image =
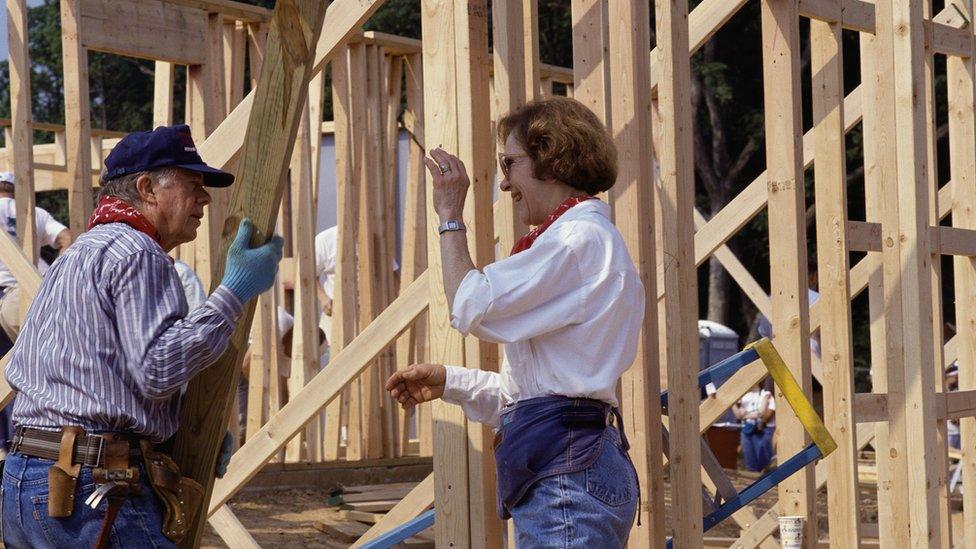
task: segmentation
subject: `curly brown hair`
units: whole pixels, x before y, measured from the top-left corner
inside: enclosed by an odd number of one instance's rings
[[[615,184],[617,176],[617,151],[609,133],[594,113],[580,102],[570,98],[557,96],[531,102],[505,115],[498,123],[498,139],[502,144],[513,134],[533,162],[533,176],[538,179],[553,179],[590,194],[606,191]]]

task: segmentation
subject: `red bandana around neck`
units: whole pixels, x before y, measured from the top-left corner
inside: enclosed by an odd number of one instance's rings
[[[514,255],[530,248],[536,239],[563,214],[576,205],[582,202],[593,199],[597,199],[597,196],[588,195],[568,198],[553,210],[544,222],[531,230],[517,241],[512,250],[510,255]]]
[[[161,245],[159,233],[150,221],[140,212],[128,203],[114,196],[102,196],[88,221],[86,230],[90,230],[99,225],[118,222],[123,223],[149,236]]]

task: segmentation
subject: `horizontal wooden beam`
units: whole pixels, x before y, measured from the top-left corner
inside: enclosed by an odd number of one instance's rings
[[[879,252],[882,250],[881,227],[881,223],[854,221],[848,221],[847,224],[848,251],[875,252]]]
[[[874,34],[876,26],[874,4],[860,0],[799,0],[799,11],[801,16],[833,23],[840,23],[845,29]],[[937,53],[961,57],[973,56],[972,31],[962,25],[966,22],[958,18],[948,17],[953,11],[952,6],[947,6],[943,13],[925,22],[925,41]],[[836,16],[837,12],[842,14],[840,22]],[[836,9],[839,1],[842,5],[841,9]]]
[[[965,391],[943,392],[936,393],[936,412],[937,418],[942,420],[967,418],[976,416],[976,390],[967,390]],[[854,397],[854,410],[857,423],[868,423],[888,421],[889,417],[888,402],[888,395],[884,393],[856,393]]]
[[[201,65],[207,62],[206,48],[201,47],[206,41],[206,11],[159,0],[128,0],[121,2],[110,0],[81,0],[79,39],[84,48],[127,56],[175,63],[183,65]]]
[[[976,230],[953,227],[941,226],[930,227],[930,246],[934,253],[939,253],[943,255],[962,256],[976,256]]]
[[[319,373],[277,413],[234,454],[224,477],[216,481],[208,512],[213,513],[225,503],[255,475],[267,461],[344,389],[346,385],[360,375],[377,355],[391,343],[429,306],[429,275],[425,271],[405,289],[397,299],[388,307],[349,344],[330,360],[329,367]]]
[[[165,0],[172,4],[177,4],[202,10],[208,13],[219,13],[229,19],[245,22],[254,23],[267,22],[271,19],[272,10],[258,6],[229,0]]]

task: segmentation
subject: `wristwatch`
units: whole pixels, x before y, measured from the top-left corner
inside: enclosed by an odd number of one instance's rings
[[[439,226],[438,229],[439,235],[449,231],[465,231],[466,227],[462,221],[458,220],[448,220]]]

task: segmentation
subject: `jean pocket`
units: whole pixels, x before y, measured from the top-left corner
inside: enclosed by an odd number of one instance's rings
[[[73,511],[71,517],[59,518],[50,517],[48,513],[48,505],[49,495],[46,490],[30,498],[33,507],[32,516],[44,537],[53,547],[67,547],[77,545],[79,539],[84,539],[88,524],[96,517],[99,523],[105,511],[97,511],[90,508],[84,501],[95,491],[96,485],[90,481],[77,487],[75,494]]]
[[[594,464],[586,469],[586,490],[590,495],[609,506],[616,507],[628,504],[634,501],[636,494],[636,480],[628,459],[620,448],[609,440],[604,439],[601,454]]]

